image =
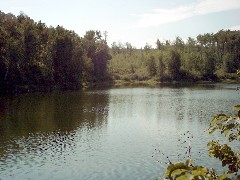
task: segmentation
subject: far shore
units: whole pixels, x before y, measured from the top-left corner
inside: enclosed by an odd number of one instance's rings
[[[183,86],[193,85],[208,84],[214,84],[218,83],[229,84],[233,84],[240,85],[240,79],[235,80],[231,79],[226,79],[218,81],[201,81],[203,80],[197,81],[177,81],[165,82],[161,82],[155,79],[152,79],[148,80],[141,81],[135,80],[130,80],[128,81],[124,80],[120,80],[106,81],[83,84],[81,88],[72,88],[72,89],[66,86],[65,88],[61,88],[57,86],[40,86],[36,85],[26,86],[28,85],[22,86],[17,86],[16,90],[13,92],[7,92],[4,94],[0,94],[0,96],[3,96],[9,94],[16,94],[31,93],[40,92],[45,93],[54,92],[81,90],[85,90],[101,88],[111,88],[132,87],[153,87],[178,85]]]
[[[142,86],[155,87],[163,85],[183,85],[202,84],[214,84],[218,83],[229,84],[240,84],[240,80],[239,79],[237,80],[227,79],[216,81],[202,81],[204,80],[196,81],[178,81],[164,82],[160,82],[156,80],[152,79],[148,80],[144,80],[144,81],[133,80],[127,81],[123,80],[105,81],[103,82],[93,83],[87,86],[84,86],[83,89],[107,87],[131,87]]]

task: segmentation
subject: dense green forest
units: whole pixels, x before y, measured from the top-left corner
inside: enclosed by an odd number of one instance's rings
[[[200,35],[195,39],[189,37],[185,43],[179,36],[172,42],[168,41],[162,42],[156,39],[156,47],[152,47],[147,43],[143,49],[137,49],[129,43],[114,42],[110,48],[107,44],[107,32],[103,32],[91,30],[81,37],[74,32],[66,29],[60,26],[54,27],[48,27],[40,21],[36,22],[22,12],[17,16],[10,14],[6,14],[0,11],[0,94],[24,92],[29,91],[43,91],[55,89],[67,90],[80,89],[84,86],[99,84],[106,82],[115,82],[146,81],[153,80],[154,82],[189,81],[208,80],[215,81],[225,79],[236,79],[235,73],[240,67],[240,31],[222,30],[215,34],[208,34]]]
[[[186,80],[191,81],[197,81],[201,80],[208,81],[217,81],[225,79],[237,79],[236,70],[240,68],[240,31],[229,31],[231,30],[224,31],[222,30],[215,34],[209,33],[202,35],[198,35],[196,39],[189,37],[185,43],[179,36],[174,41],[170,42],[169,39],[162,43],[158,38],[156,42],[156,48],[153,48],[147,43],[143,49],[136,49],[129,43],[122,44],[113,42],[111,50],[112,54],[112,59],[109,63],[109,72],[113,78],[128,81],[137,80],[143,81],[153,79],[158,82],[161,81],[182,81]]]
[[[3,93],[11,92],[32,91],[50,90],[54,88],[61,89],[79,89],[86,83],[91,83],[107,79],[107,63],[111,58],[106,40],[106,38],[98,31],[87,31],[84,37],[79,37],[74,31],[70,31],[58,26],[56,28],[48,27],[40,21],[36,22],[26,15],[22,13],[17,17],[11,14],[6,14],[0,11],[0,92]]]

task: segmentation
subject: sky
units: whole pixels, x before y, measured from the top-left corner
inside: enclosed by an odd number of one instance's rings
[[[108,31],[108,45],[111,45],[114,41],[123,43],[128,42],[137,48],[144,47],[147,43],[155,47],[157,39],[161,41],[169,40],[173,41],[178,36],[185,40],[189,37],[196,38],[199,34],[210,33],[215,33],[223,29],[240,30],[240,0],[117,0],[42,0],[0,0],[0,10],[6,13],[11,13],[18,16],[20,12],[23,12],[36,21],[42,21],[48,26],[56,27],[58,25],[70,30],[73,30],[82,37],[88,30]]]

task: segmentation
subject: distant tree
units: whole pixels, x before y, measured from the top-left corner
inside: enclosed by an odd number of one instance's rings
[[[184,41],[178,36],[177,36],[174,42],[174,47],[181,52],[183,52],[184,48]]]
[[[147,62],[148,70],[150,76],[153,77],[157,75],[157,67],[154,56],[150,56],[150,57]]]
[[[205,73],[206,77],[208,77],[212,78],[214,75],[214,73],[216,69],[216,60],[214,56],[214,55],[207,53],[206,52],[205,65]]]
[[[127,77],[133,68],[135,76],[143,80],[156,75],[154,68],[149,67],[156,67],[160,77],[167,75],[173,80],[182,80],[186,75],[210,80],[218,76],[222,78],[237,78],[231,74],[240,68],[240,31],[221,30],[216,34],[210,33],[198,35],[196,39],[188,38],[186,45],[180,37],[176,37],[175,41],[171,42],[168,40],[163,43],[158,39],[156,43],[157,49],[161,51],[164,62],[160,60],[156,63],[156,60],[152,61],[148,57],[155,57],[159,56],[159,51],[155,51],[147,42],[142,50],[135,49],[133,45],[129,43],[113,42],[111,51],[114,58],[110,61],[111,57],[107,43],[107,31],[102,32],[93,30],[87,31],[84,37],[79,37],[74,31],[70,31],[62,27],[48,27],[40,21],[36,22],[32,19],[22,12],[17,16],[10,13],[6,14],[0,11],[0,93],[28,91],[35,91],[42,87],[42,89],[50,89],[56,86],[66,89],[80,89],[82,85],[100,81],[108,80],[110,74],[114,74],[118,79]]]
[[[131,57],[133,50],[133,45],[132,47],[131,43],[127,42],[125,43],[127,54],[128,52]]]
[[[193,51],[195,46],[196,46],[196,42],[193,38],[189,37],[188,37],[186,45],[188,50],[188,53],[192,53],[190,52]]]
[[[146,43],[146,45],[144,47],[144,51],[147,53],[149,53],[150,49],[152,48],[150,44]]]
[[[168,69],[170,76],[173,80],[177,80],[181,79],[180,75],[181,59],[180,54],[175,50],[171,50],[169,56]]]
[[[171,44],[170,40],[166,40],[165,42],[165,46],[167,46],[167,47],[171,45]]]
[[[160,50],[164,47],[163,46],[159,39],[157,39],[156,46],[157,44],[157,49]]]
[[[57,32],[57,36],[54,51],[55,49],[55,53],[53,58],[54,68],[54,77],[55,83],[64,89],[68,87],[69,83],[69,76],[71,72],[71,63],[73,52],[73,43],[70,37],[69,32],[65,31],[65,29],[59,26],[58,26],[56,30]]]
[[[109,53],[109,49],[107,43],[102,39],[101,32],[99,31],[87,31],[85,35],[83,40],[84,44],[84,46],[87,52],[87,56],[91,59],[94,66],[93,76],[95,81],[100,81],[104,80],[107,76],[107,64],[111,57]]]
[[[120,53],[120,49],[117,44],[116,42],[113,42],[111,46],[113,54],[117,54]]]
[[[159,64],[158,68],[159,70],[159,74],[160,80],[162,80],[164,76],[165,66],[165,65],[163,61],[163,57],[161,54],[159,57]]]
[[[107,44],[107,40],[108,32],[107,31],[103,31],[104,40]]]

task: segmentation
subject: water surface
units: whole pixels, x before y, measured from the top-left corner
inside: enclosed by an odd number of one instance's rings
[[[188,137],[183,134],[189,131],[193,134],[192,147],[192,156],[196,162],[202,165],[217,168],[220,172],[222,169],[218,161],[207,156],[206,143],[212,139],[219,139],[218,135],[209,136],[205,131],[212,117],[218,113],[223,112],[229,114],[233,112],[232,106],[239,103],[240,92],[236,90],[236,85],[216,84],[218,85],[173,86],[153,88],[126,88],[95,90],[44,94],[35,93],[8,97],[0,97],[0,179],[125,179],[156,179],[156,177],[161,176],[166,168],[166,164],[161,164],[157,161],[168,162],[167,155],[172,161],[183,160],[185,155],[185,149],[181,142]]]

